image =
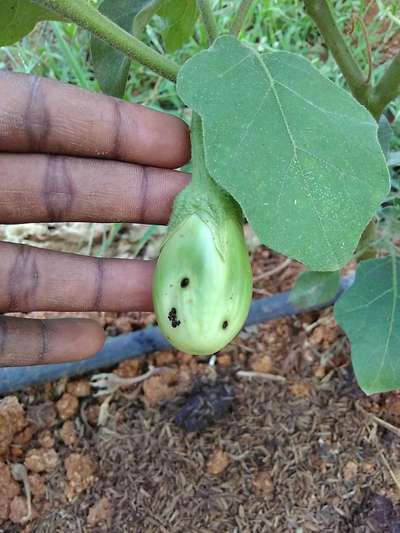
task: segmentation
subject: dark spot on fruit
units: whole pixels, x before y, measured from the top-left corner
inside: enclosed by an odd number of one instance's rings
[[[222,328],[225,329],[228,327],[228,322],[229,321],[225,320],[222,325]]]
[[[189,278],[185,277],[181,280],[180,286],[183,288],[187,287],[189,284]]]
[[[177,311],[175,307],[172,307],[168,315],[168,319],[171,323],[172,328],[176,328],[177,327],[181,324],[180,320],[177,319]]]

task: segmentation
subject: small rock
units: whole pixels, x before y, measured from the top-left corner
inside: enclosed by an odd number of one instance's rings
[[[12,444],[10,448],[9,447],[8,458],[13,462],[14,462],[18,461],[24,457],[25,453],[24,449],[21,446]]]
[[[13,498],[10,504],[9,518],[13,523],[18,524],[23,524],[37,517],[37,513],[32,505],[31,516],[28,517],[28,507],[27,502],[25,497],[21,496],[17,496]]]
[[[45,496],[46,490],[45,482],[43,477],[36,473],[33,473],[28,475],[28,480],[32,496],[39,500],[43,498]]]
[[[155,355],[155,361],[157,366],[165,366],[167,365],[175,362],[175,357],[173,353],[167,351],[165,352],[159,352],[159,353]]]
[[[12,422],[15,433],[21,431],[27,424],[25,413],[23,407],[16,396],[8,396],[0,400],[0,414],[6,414]]]
[[[194,358],[192,355],[187,354],[183,352],[178,352],[176,358],[179,363],[182,364],[188,365]]]
[[[352,461],[348,461],[345,465],[343,469],[343,479],[346,481],[352,481],[357,476],[358,470],[358,464]]]
[[[27,418],[29,422],[30,422],[39,429],[51,428],[53,426],[57,423],[57,413],[53,402],[49,401],[38,405],[31,406],[27,408]]]
[[[89,509],[88,518],[87,517],[88,526],[91,527],[102,524],[110,524],[112,517],[112,509],[111,502],[107,498],[103,497]]]
[[[155,375],[144,381],[143,386],[144,398],[148,407],[154,407],[163,401],[171,398],[176,395],[176,387],[178,376],[178,372],[172,369],[171,371],[165,372],[159,375]]]
[[[228,354],[219,354],[217,358],[217,362],[218,366],[225,368],[230,367],[232,363],[231,356]]]
[[[192,383],[193,375],[189,367],[185,365],[181,365],[183,366],[178,367],[177,372],[178,393],[180,393],[187,390]]]
[[[19,402],[16,396],[8,396],[1,400],[0,401],[0,457],[6,454],[13,440],[15,434],[23,430],[27,423],[26,420],[24,410],[22,406]]]
[[[64,464],[68,483],[65,489],[65,494],[68,500],[70,501],[77,495],[91,486],[94,482],[95,465],[89,457],[85,455],[77,453],[73,453],[65,459]]]
[[[58,455],[54,449],[47,449],[42,448],[36,449],[29,450],[26,456],[24,464],[29,471],[37,473],[44,472],[52,472],[56,468],[59,459]]]
[[[89,405],[85,411],[86,418],[88,423],[92,426],[96,426],[97,425],[100,411],[100,405],[96,404],[91,404],[93,405]]]
[[[198,361],[193,358],[190,364],[185,367],[188,369],[192,376],[203,376],[208,374],[210,370],[211,367],[206,363],[201,363],[203,362]]]
[[[325,366],[319,365],[314,371],[314,376],[319,379],[322,379],[326,374],[327,370]]]
[[[207,473],[211,475],[219,475],[223,473],[229,465],[230,461],[229,456],[220,448],[216,448],[213,452],[209,458],[207,465]]]
[[[396,393],[392,393],[388,395],[388,396],[385,400],[385,412],[391,415],[393,415],[397,417],[400,415],[400,398]]]
[[[78,436],[73,421],[69,420],[65,422],[60,430],[60,436],[63,442],[68,446],[72,446],[77,443],[78,439]]]
[[[9,499],[7,495],[2,491],[0,489],[0,526],[3,522],[3,521],[7,520],[9,516]]]
[[[242,364],[244,364],[246,362],[247,358],[246,354],[242,352],[239,352],[236,356],[238,362]]]
[[[256,490],[261,493],[267,495],[273,493],[273,482],[270,473],[266,471],[259,471],[255,476],[252,483]]]
[[[309,384],[304,382],[297,382],[290,385],[289,389],[293,396],[302,398],[306,398],[310,397],[312,388],[313,387]]]
[[[79,402],[76,397],[69,393],[64,393],[62,397],[57,401],[56,406],[59,416],[61,420],[66,420],[73,417],[77,413],[79,406]]]
[[[114,372],[120,377],[127,378],[134,377],[138,376],[140,372],[141,360],[136,358],[137,359],[130,359],[123,361],[119,364],[117,368]]]
[[[315,345],[321,346],[323,348],[327,348],[333,344],[339,335],[339,330],[336,324],[332,320],[332,322],[325,324],[321,324],[316,327],[312,332],[309,338],[310,342]]]
[[[15,435],[13,439],[13,444],[20,446],[24,446],[30,443],[36,430],[35,426],[33,424],[29,424],[20,432]]]
[[[193,375],[199,373],[199,368],[198,368],[200,363],[199,362],[195,357],[192,357],[192,358],[188,364],[187,365],[187,369],[188,367]]]
[[[67,388],[67,393],[68,393],[78,398],[82,398],[91,395],[91,387],[89,381],[86,379],[82,379],[74,381],[68,383]]]
[[[55,440],[50,431],[46,430],[40,433],[38,437],[38,441],[40,445],[44,448],[49,449],[53,448],[55,443]]]
[[[250,366],[251,369],[256,372],[263,373],[269,373],[272,371],[273,367],[271,358],[267,355],[264,355],[260,356],[256,354],[251,357],[249,362]]]
[[[9,466],[0,460],[0,523],[4,520],[8,519],[9,513],[9,506],[12,499],[20,494],[20,486],[17,481],[15,481],[11,474]]]
[[[363,462],[362,465],[362,471],[369,474],[373,472],[376,468],[376,466],[374,463],[370,462]]]

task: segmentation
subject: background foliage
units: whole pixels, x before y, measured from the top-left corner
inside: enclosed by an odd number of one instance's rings
[[[15,71],[36,74],[98,90],[98,85],[94,78],[89,55],[90,36],[72,24],[41,22],[32,33],[14,45],[0,48],[0,68],[8,68]],[[343,78],[333,59],[327,52],[313,22],[305,13],[303,2],[299,0],[264,0],[257,3],[250,16],[245,30],[241,34],[261,52],[269,50],[290,51],[304,55],[316,66],[321,73],[340,85],[344,85]],[[125,99],[182,115],[183,105],[177,96],[171,83],[155,76],[140,65],[133,63]],[[378,0],[376,4],[378,11],[368,16],[368,30],[372,48],[375,77],[381,73],[382,63],[389,54],[391,37],[400,29],[400,17],[396,17],[400,9],[400,1],[386,2]],[[335,13],[341,28],[350,31],[353,12],[358,12],[361,17],[367,13],[369,3],[361,0],[350,2],[342,0],[335,2]],[[206,42],[206,36],[202,26],[198,23],[194,37],[172,56],[181,63],[198,51]],[[164,52],[162,37],[164,28],[160,19],[155,17],[143,36],[143,40],[160,52]],[[227,27],[237,4],[237,0],[214,0],[219,27]],[[356,24],[351,39],[358,45],[351,48],[363,67],[367,69],[366,47],[360,25]],[[393,147],[400,147],[400,128],[396,126],[397,135],[393,140]],[[400,113],[400,102],[390,105],[396,119]]]

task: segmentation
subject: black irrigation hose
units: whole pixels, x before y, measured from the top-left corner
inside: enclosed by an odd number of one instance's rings
[[[60,379],[60,378],[81,375],[88,372],[112,366],[125,359],[134,358],[156,351],[166,349],[171,346],[162,335],[158,327],[149,327],[144,329],[115,337],[109,337],[101,351],[93,358],[81,361],[68,363],[17,367],[0,368],[0,395],[6,394],[32,386]],[[289,292],[284,292],[273,296],[255,300],[253,301],[246,323],[246,327],[258,323],[325,307],[337,299],[343,291],[347,289],[353,281],[353,275],[341,279],[341,287],[334,300],[323,305],[304,308],[298,308],[289,303]]]

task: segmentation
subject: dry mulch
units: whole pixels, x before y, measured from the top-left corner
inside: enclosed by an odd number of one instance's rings
[[[113,510],[111,525],[96,531],[178,532],[241,531],[295,531],[297,527],[307,531],[397,531],[400,521],[391,529],[378,520],[378,529],[373,529],[374,499],[397,498],[389,489],[388,480],[379,457],[379,450],[385,450],[391,461],[398,453],[398,446],[384,430],[372,438],[373,429],[354,405],[359,394],[346,368],[325,384],[311,385],[306,397],[298,396],[288,384],[254,382],[241,384],[233,413],[222,422],[200,434],[185,434],[171,422],[164,412],[157,410],[143,411],[136,402],[124,402],[116,412],[124,412],[125,422],[113,422],[91,437],[98,459],[98,481],[93,490],[72,504],[57,511],[35,528],[39,532],[61,530],[79,531],[83,521],[82,516],[101,497],[107,498]],[[223,448],[230,462],[219,475],[208,474],[207,463],[216,448]]]

